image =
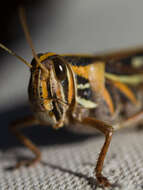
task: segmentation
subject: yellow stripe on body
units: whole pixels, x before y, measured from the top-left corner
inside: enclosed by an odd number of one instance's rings
[[[98,107],[97,106],[97,104],[89,100],[87,100],[83,98],[77,97],[77,102],[83,106],[83,107],[91,109],[94,108]]]
[[[96,62],[94,63],[83,67],[83,66],[76,67],[78,66],[72,66],[72,68],[76,74],[85,78],[89,80],[92,90],[96,93],[102,96],[106,102],[109,108],[111,114],[115,113],[114,112],[114,108],[113,104],[112,99],[108,91],[105,87],[105,75],[104,77],[105,69],[105,63],[103,62]]]
[[[67,71],[68,77],[67,76],[68,80],[68,103],[70,104],[72,101],[74,93],[74,80],[73,82],[71,74],[67,69],[68,73]]]
[[[126,84],[132,85],[136,85],[142,83],[143,83],[143,74],[133,75],[129,76],[125,75],[120,76],[114,75],[116,74],[105,73],[105,77],[111,81],[113,85],[121,91],[132,103],[137,104],[138,102],[133,92],[132,91]]]
[[[90,84],[88,83],[84,84],[79,84],[78,83],[77,88],[82,90],[83,89],[90,88]]]
[[[45,81],[41,81],[42,91],[42,96],[44,99],[48,97],[47,84],[47,82]]]
[[[114,111],[114,107],[112,99],[110,95],[110,94],[106,88],[104,88],[103,92],[102,96],[103,94],[103,97],[107,104],[109,108],[111,114],[113,114],[115,110]]]
[[[56,53],[50,52],[48,53],[46,53],[41,56],[40,56],[39,60],[40,58],[40,62],[44,61],[46,59],[51,56],[58,55]]]
[[[71,66],[73,71],[75,71],[73,72],[80,76],[85,78],[88,79],[90,67],[92,65],[88,65],[86,66]]]
[[[135,56],[137,57],[133,57],[131,61],[131,65],[135,68],[139,68],[143,66],[143,56]]]
[[[131,75],[127,76],[129,75],[123,75],[119,76],[114,74],[109,73],[105,73],[105,77],[108,79],[115,81],[117,81],[123,83],[129,84],[132,85],[136,85],[140,83],[143,83],[143,74]]]
[[[127,85],[124,84],[119,82],[120,81],[112,81],[112,84],[122,92],[132,103],[137,104],[137,100],[134,94]]]

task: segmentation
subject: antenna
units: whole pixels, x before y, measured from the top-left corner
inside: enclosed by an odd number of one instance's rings
[[[39,66],[44,72],[48,73],[48,72],[45,66],[41,64],[41,63],[34,49],[34,47],[31,39],[27,25],[25,13],[24,9],[21,5],[19,8],[19,15],[22,26],[23,29],[28,43],[32,51],[33,56],[37,62]]]
[[[32,68],[32,65],[29,63],[24,59],[20,56],[18,55],[13,51],[7,48],[7,47],[0,43],[0,48],[4,49],[6,51],[10,54],[14,56],[15,56],[24,63],[30,68]]]

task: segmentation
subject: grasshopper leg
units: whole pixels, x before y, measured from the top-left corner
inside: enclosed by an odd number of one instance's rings
[[[130,117],[124,121],[120,123],[118,124],[120,125],[115,125],[114,129],[117,130],[128,127],[129,127],[133,126],[131,127],[136,126],[140,124],[143,124],[143,111],[142,111],[136,114],[131,117]]]
[[[97,164],[95,169],[95,173],[97,180],[99,184],[105,187],[107,187],[111,186],[111,185],[107,178],[102,175],[103,166],[105,158],[106,155],[110,144],[113,132],[113,127],[108,125],[101,121],[97,120],[93,118],[87,117],[88,118],[84,118],[81,123],[84,124],[94,127],[104,134],[105,136],[105,141],[101,151],[98,158]]]
[[[38,121],[33,117],[35,116],[29,116],[23,119],[19,120],[18,120],[14,122],[12,122],[9,128],[12,133],[17,137],[19,141],[32,151],[35,155],[35,158],[31,160],[21,161],[16,164],[16,168],[18,168],[23,165],[30,166],[34,164],[39,161],[40,161],[41,157],[41,154],[38,148],[26,137],[19,131],[20,129],[31,126],[32,125],[37,125],[38,123]]]

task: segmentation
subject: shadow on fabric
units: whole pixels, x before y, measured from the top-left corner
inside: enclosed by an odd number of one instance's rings
[[[30,126],[27,128],[22,130],[30,139],[38,145],[45,145],[47,146],[53,144],[61,144],[72,143],[87,140],[85,139],[95,137],[95,133],[94,135],[78,134],[72,133],[73,132],[67,130],[64,128],[57,130],[52,129],[52,127],[48,126]],[[13,109],[2,112],[0,112],[0,126],[1,130],[0,135],[0,148],[3,149],[7,149],[16,146],[21,146],[21,143],[9,132],[8,127],[11,122],[17,119],[23,118],[28,115],[31,114],[28,104],[29,103],[24,103],[19,106],[14,108]]]

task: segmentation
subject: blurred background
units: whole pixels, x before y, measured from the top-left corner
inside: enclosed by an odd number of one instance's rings
[[[56,0],[14,1],[5,0],[3,5],[0,6],[0,20],[1,24],[0,29],[0,41],[23,57],[30,63],[33,55],[26,41],[19,21],[17,9],[19,2],[24,4],[26,10],[27,20],[31,36],[37,53],[50,51],[58,53],[82,53],[93,53],[103,51],[107,51],[139,45],[143,45],[143,25],[142,23],[143,13],[142,9],[143,5],[143,1],[139,0],[134,1],[128,0],[122,0],[118,1],[112,0],[64,0]],[[2,50],[0,50],[0,129],[0,146],[3,148],[8,148],[17,144],[17,142],[14,137],[8,133],[8,127],[9,123],[17,118],[21,118],[30,113],[28,102],[27,88],[30,75],[29,69],[22,63],[14,57],[13,57]],[[38,143],[43,144],[64,143],[86,138],[86,136],[71,135],[70,133],[62,130],[54,132],[52,129],[35,127],[26,131]]]

